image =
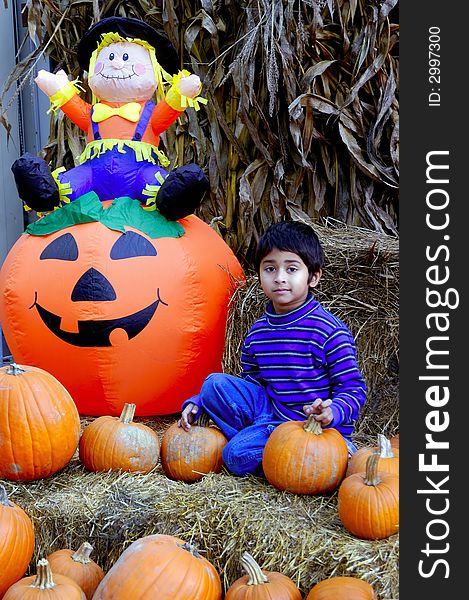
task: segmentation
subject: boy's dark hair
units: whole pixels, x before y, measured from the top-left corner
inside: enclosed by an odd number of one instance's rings
[[[259,274],[261,260],[274,249],[295,253],[302,259],[308,269],[310,280],[315,273],[324,267],[324,252],[318,237],[312,227],[304,223],[297,221],[282,221],[282,222],[271,224],[260,238],[254,258],[254,267]]]

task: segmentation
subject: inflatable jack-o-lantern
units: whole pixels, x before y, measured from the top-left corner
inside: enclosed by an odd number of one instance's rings
[[[10,250],[0,272],[0,319],[8,346],[16,362],[37,366],[53,374],[70,392],[81,414],[93,415],[120,414],[124,403],[136,403],[138,415],[160,415],[178,412],[185,399],[198,392],[205,377],[211,372],[220,370],[229,298],[236,282],[243,276],[241,267],[230,248],[215,231],[193,214],[176,222],[165,221],[158,227],[158,213],[146,214],[135,200],[120,197],[107,209],[96,199],[83,197],[89,204],[80,213],[82,222],[75,224],[80,199],[29,226],[34,235],[25,232]]]

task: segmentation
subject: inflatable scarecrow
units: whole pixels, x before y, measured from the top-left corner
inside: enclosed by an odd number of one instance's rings
[[[28,153],[19,158],[12,167],[20,198],[33,210],[45,212],[67,204],[93,190],[101,201],[126,196],[139,200],[145,209],[153,211],[156,207],[167,219],[176,220],[190,214],[197,208],[209,183],[201,169],[195,164],[184,165],[168,173],[165,169],[170,161],[158,148],[160,134],[176,121],[188,105],[199,109],[201,85],[199,77],[186,71],[179,71],[177,54],[168,39],[146,23],[138,19],[112,16],[101,20],[88,30],[78,44],[77,53],[80,67],[88,73],[88,83],[93,95],[93,103],[89,104],[80,98],[76,82],[70,82],[64,70],[54,73],[41,70],[35,80],[40,89],[51,99],[51,110],[61,109],[78,127],[87,132],[87,145],[79,160],[80,165],[67,171],[62,166],[51,173],[45,160]],[[155,105],[151,100],[155,93],[161,100]]]
[[[80,99],[74,82],[70,82],[63,71],[56,74],[40,71],[36,83],[50,97],[53,110],[60,109],[88,134],[88,143],[76,168],[50,171],[45,161],[28,154],[12,165],[21,199],[36,211],[48,213],[29,225],[11,249],[0,270],[0,320],[7,343],[17,363],[37,366],[54,375],[70,392],[81,415],[121,415],[124,403],[135,403],[137,416],[178,413],[183,401],[197,392],[208,373],[221,370],[229,301],[237,281],[244,279],[242,267],[222,237],[193,213],[206,189],[207,181],[198,165],[188,165],[166,172],[167,160],[158,147],[158,136],[177,119],[186,106],[199,107],[200,78],[183,71],[170,77],[177,68],[176,54],[170,43],[147,24],[135,19],[110,17],[98,22],[84,35],[77,49],[81,67],[88,69],[89,84],[97,101],[89,104]],[[150,99],[156,90],[161,100],[155,105]]]

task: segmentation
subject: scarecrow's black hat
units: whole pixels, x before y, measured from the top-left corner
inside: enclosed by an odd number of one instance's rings
[[[96,49],[101,41],[101,34],[108,33],[116,33],[126,38],[138,38],[148,43],[155,48],[155,52],[157,60],[164,69],[171,74],[178,72],[179,68],[179,60],[174,47],[164,33],[160,32],[140,19],[124,17],[112,16],[100,20],[85,32],[77,47],[77,56],[80,67],[84,70],[88,70],[90,59],[92,54]]]

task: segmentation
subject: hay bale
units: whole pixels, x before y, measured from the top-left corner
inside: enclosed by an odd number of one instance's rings
[[[357,427],[357,435],[373,435],[379,431],[391,437],[398,428],[398,403],[399,289],[399,243],[396,238],[357,227],[347,226],[329,219],[322,224],[309,222],[316,232],[323,246],[325,254],[325,265],[323,275],[315,292],[316,298],[348,326],[356,340],[358,361],[368,387],[367,400]],[[250,327],[263,312],[267,300],[260,287],[257,275],[252,271],[247,273],[246,285],[237,288],[231,300],[228,322],[223,367],[226,372],[237,375],[240,370],[240,352],[243,341]]]
[[[398,534],[386,540],[366,541],[355,538],[342,527],[337,512],[337,493],[314,496],[302,496],[276,490],[263,479],[251,476],[240,478],[225,472],[207,475],[200,481],[191,484],[169,480],[159,465],[148,475],[112,472],[99,474],[87,472],[76,455],[63,471],[47,479],[30,482],[1,481],[11,499],[23,507],[33,520],[36,532],[36,549],[29,573],[33,573],[36,560],[64,546],[75,549],[86,539],[95,547],[92,556],[106,571],[110,568],[124,549],[139,537],[156,533],[175,535],[196,545],[201,553],[214,564],[220,574],[225,590],[242,574],[239,563],[242,552],[248,550],[266,569],[281,571],[292,578],[304,594],[319,580],[336,575],[349,575],[363,578],[374,587],[380,600],[398,598]],[[153,421],[144,420],[160,434],[172,421],[167,418]]]

